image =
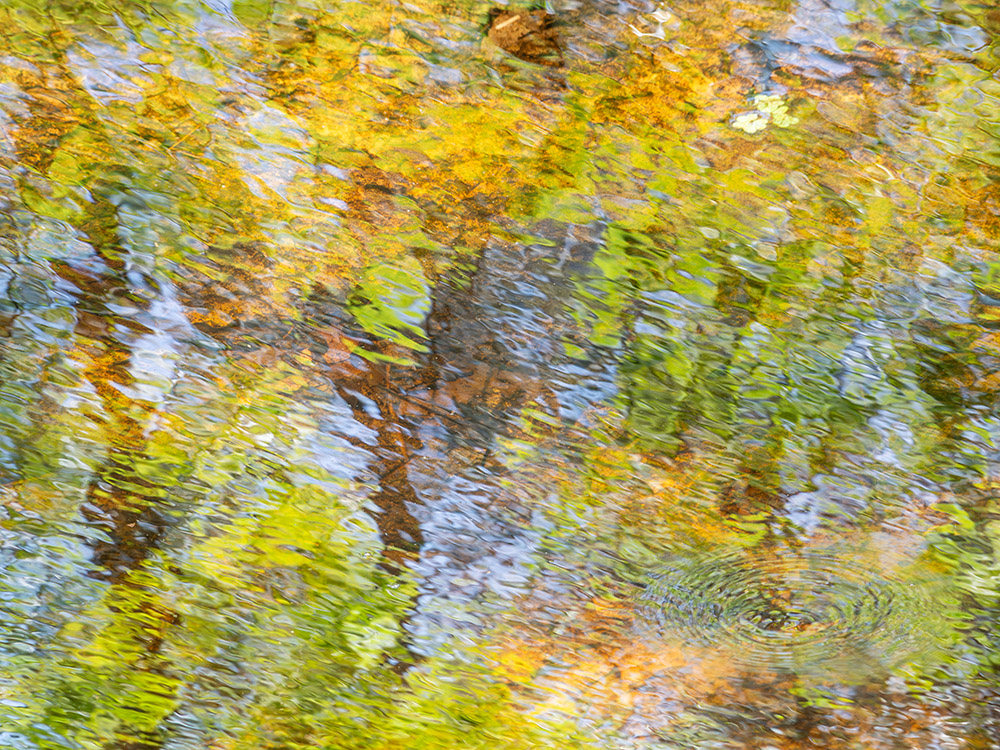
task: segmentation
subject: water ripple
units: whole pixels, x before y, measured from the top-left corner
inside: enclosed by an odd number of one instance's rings
[[[861,659],[889,669],[935,648],[935,628],[925,626],[929,612],[942,611],[932,580],[909,579],[905,581],[865,560],[810,549],[768,558],[744,553],[727,553],[697,560],[672,563],[650,574],[637,603],[639,611],[660,636],[678,635],[686,642],[706,647],[725,646],[741,666],[789,671],[825,670]],[[919,614],[921,629],[912,626]]]

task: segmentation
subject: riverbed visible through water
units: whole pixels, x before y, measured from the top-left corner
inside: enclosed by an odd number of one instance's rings
[[[11,0],[0,7],[0,747],[27,750],[994,750],[1000,743],[1000,14],[989,0],[639,0],[493,4],[476,0],[102,0]]]

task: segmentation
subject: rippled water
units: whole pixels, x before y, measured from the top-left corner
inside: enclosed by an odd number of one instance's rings
[[[950,644],[947,614],[957,606],[934,572],[909,569],[882,570],[876,561],[835,547],[821,550],[771,550],[750,555],[727,554],[702,560],[689,560],[654,572],[638,601],[639,611],[655,624],[654,638],[679,638],[682,642],[724,650],[734,663],[746,668],[817,674],[843,682],[865,680],[905,663],[927,658],[941,658]]]
[[[0,746],[24,750],[221,750],[383,748],[987,749],[1000,745],[1000,533],[997,309],[1000,305],[1000,16],[990,3],[845,0],[512,3],[213,0],[12,0],[0,11]]]

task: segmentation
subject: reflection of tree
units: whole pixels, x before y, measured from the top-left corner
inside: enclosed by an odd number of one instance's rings
[[[153,406],[128,394],[132,388],[130,336],[147,332],[143,325],[114,311],[114,305],[136,299],[126,278],[128,252],[120,242],[121,221],[115,205],[115,176],[96,169],[86,178],[90,199],[71,224],[90,246],[94,256],[86,261],[54,260],[53,272],[74,290],[78,351],[88,359],[81,374],[97,395],[101,409],[91,417],[100,424],[105,456],[88,483],[82,514],[102,534],[94,538],[92,575],[112,585],[107,598],[120,648],[136,671],[146,673],[162,691],[170,682],[161,682],[169,668],[160,655],[166,631],[176,622],[178,616],[130,578],[160,545],[167,523],[160,506],[165,490],[137,470],[151,462],[147,438]],[[24,89],[31,97],[30,116],[20,122],[15,137],[28,161],[44,176],[54,162],[62,138],[75,127],[89,127],[91,137],[100,142],[103,134],[92,112],[89,98],[67,68],[65,57],[56,64],[39,66],[38,82],[21,81]],[[126,705],[126,695],[109,696],[119,722],[114,734],[122,739],[107,742],[106,747],[131,750],[159,748],[163,738],[154,721]],[[72,106],[49,96],[45,89],[59,89]]]
[[[103,217],[98,215],[89,219],[85,227],[96,254],[108,267],[103,273],[93,274],[62,262],[56,272],[79,289],[76,304],[78,319],[76,332],[85,351],[89,349],[91,363],[82,372],[100,398],[103,414],[97,417],[104,423],[108,453],[103,467],[95,473],[88,490],[88,503],[83,512],[90,521],[108,532],[109,539],[98,543],[94,559],[104,571],[94,573],[120,584],[130,571],[138,568],[156,546],[165,529],[165,522],[157,507],[160,494],[154,484],[136,472],[137,467],[151,459],[145,445],[152,405],[126,395],[135,381],[130,372],[131,354],[126,337],[135,324],[127,325],[107,307],[107,301],[128,296],[129,286],[124,279],[124,253],[121,247],[103,238],[114,234],[118,226],[116,213],[109,212]],[[99,207],[108,202],[99,200],[94,204]]]
[[[361,424],[374,432],[376,441],[374,446],[357,443],[373,454],[368,469],[378,487],[369,498],[375,506],[375,518],[384,547],[388,570],[397,572],[404,561],[418,555],[424,537],[410,508],[419,502],[408,475],[408,463],[422,446],[413,420],[402,413],[410,401],[407,393],[409,384],[400,381],[408,375],[405,369],[384,360],[334,363],[330,376],[339,395],[350,407],[355,419]],[[387,348],[374,345],[375,354]]]
[[[156,597],[143,593],[145,587],[130,580],[130,574],[140,568],[160,544],[168,524],[160,506],[167,491],[136,470],[153,462],[146,446],[153,406],[126,394],[134,382],[129,370],[131,354],[121,326],[115,326],[116,317],[105,305],[106,301],[127,293],[128,287],[122,277],[124,266],[122,248],[109,238],[117,232],[117,217],[113,210],[90,218],[84,228],[98,256],[107,263],[108,271],[100,275],[85,277],[67,265],[58,270],[63,279],[72,280],[80,291],[76,304],[79,315],[77,330],[83,352],[90,350],[91,362],[82,372],[99,396],[103,413],[97,416],[103,423],[107,456],[89,482],[83,514],[94,527],[104,531],[104,537],[95,542],[94,561],[100,567],[91,573],[124,590],[122,595],[109,595],[109,607],[121,628],[118,637],[128,639],[136,661],[133,668],[148,671],[151,676],[165,676],[169,668],[159,656],[166,633],[179,616],[156,601]],[[138,711],[134,725],[129,722],[130,710],[123,710],[116,735],[122,738],[104,745],[119,750],[153,750],[162,746],[163,733]]]
[[[422,252],[420,268],[405,267],[402,274],[422,275],[429,283],[427,312],[420,329],[419,351],[392,341],[390,332],[412,329],[414,324],[403,321],[404,311],[393,311],[388,300],[368,300],[375,292],[357,291],[358,304],[379,303],[382,332],[391,338],[382,340],[338,314],[336,300],[319,295],[309,302],[310,320],[323,322],[330,327],[320,331],[329,368],[327,374],[341,398],[348,404],[356,420],[375,434],[374,446],[356,438],[352,441],[372,454],[368,470],[378,484],[370,499],[376,507],[375,516],[391,567],[418,553],[424,537],[410,508],[421,500],[409,477],[408,465],[417,457],[443,460],[444,456],[428,454],[443,448],[424,444],[421,433],[444,435],[443,447],[475,446],[488,452],[497,434],[505,430],[510,418],[545,390],[538,375],[520,371],[502,338],[505,323],[489,319],[494,313],[481,297],[491,271],[484,260],[490,235],[482,229],[487,220],[482,207],[473,201],[461,206],[438,205],[431,196],[420,201],[422,225],[431,241],[463,246],[462,254],[452,259],[439,259]],[[373,246],[409,218],[398,206],[418,187],[398,176],[370,167],[354,171],[347,218],[356,239]]]

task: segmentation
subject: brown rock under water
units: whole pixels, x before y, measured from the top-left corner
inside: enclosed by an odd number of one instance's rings
[[[551,66],[559,66],[563,64],[562,50],[559,43],[554,16],[542,10],[508,10],[493,8],[489,12],[490,22],[487,32],[488,38],[496,45],[518,58],[530,62]]]

